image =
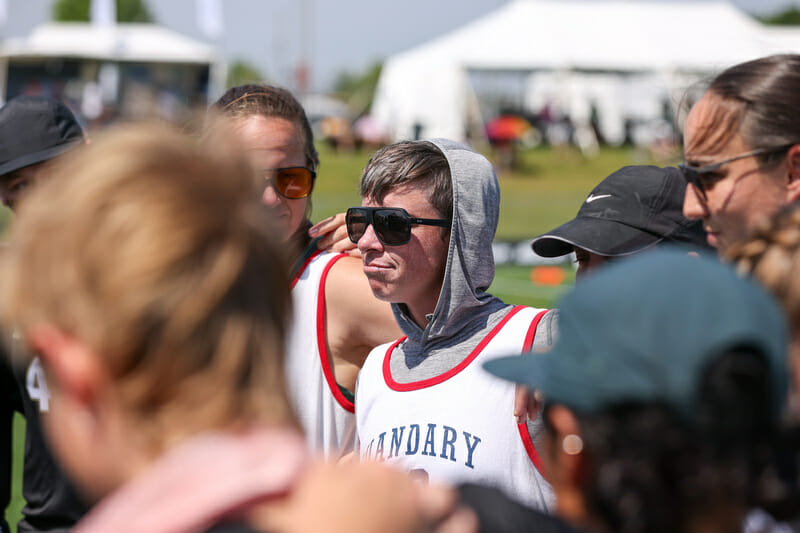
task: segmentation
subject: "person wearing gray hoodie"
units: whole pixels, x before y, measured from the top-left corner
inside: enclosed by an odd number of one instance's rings
[[[515,388],[483,372],[482,362],[503,353],[522,352],[549,346],[554,340],[553,312],[508,304],[486,292],[494,277],[494,262],[491,248],[499,216],[499,187],[492,166],[483,156],[453,141],[438,139],[427,141],[399,142],[379,150],[366,165],[361,184],[362,206],[349,209],[345,218],[349,237],[358,246],[371,289],[378,299],[389,301],[405,338],[372,349],[361,371],[356,389],[356,414],[360,457],[384,460],[431,481],[455,484],[468,482],[497,487],[519,502],[547,511],[553,504],[552,490],[544,477],[536,445],[542,430],[539,421],[518,424],[512,416]]]

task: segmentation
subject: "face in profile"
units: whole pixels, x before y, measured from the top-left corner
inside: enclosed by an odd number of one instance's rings
[[[579,280],[584,278],[591,272],[607,263],[610,259],[609,257],[597,254],[576,246],[572,247],[576,257],[577,268],[576,279]]]
[[[20,199],[36,182],[39,178],[43,167],[45,166],[46,162],[42,162],[21,168],[0,178],[0,200],[4,205],[12,210],[16,210]]]
[[[299,229],[305,220],[309,201],[308,197],[292,199],[281,193],[281,184],[276,181],[275,169],[304,167],[308,168],[304,150],[304,139],[301,129],[294,123],[282,118],[254,115],[237,119],[235,123],[235,128],[241,139],[242,144],[257,172],[264,177],[264,188],[261,198],[262,203],[271,209],[273,215],[282,234],[282,240],[286,241]]]
[[[720,100],[712,93],[706,93],[692,109],[686,121],[684,150],[686,163],[692,167],[719,166],[711,171],[699,174],[700,186],[689,184],[683,206],[686,218],[703,220],[709,244],[723,251],[734,242],[744,237],[763,220],[777,212],[787,201],[787,167],[785,162],[769,168],[762,168],[756,156],[746,156],[756,147],[748,146],[739,132],[720,143],[721,134],[715,130],[714,115]]]

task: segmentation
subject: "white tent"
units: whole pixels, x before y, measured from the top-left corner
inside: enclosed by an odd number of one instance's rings
[[[0,50],[1,55],[7,57],[67,57],[115,61],[213,64],[219,60],[214,47],[154,24],[132,23],[119,24],[111,26],[101,26],[88,23],[49,23],[38,26],[27,37],[7,39]]]
[[[390,126],[394,139],[409,138],[419,131],[426,137],[442,136],[462,140],[476,115],[476,98],[469,81],[470,72],[518,72],[528,76],[526,107],[535,108],[545,90],[561,100],[566,112],[582,121],[589,110],[588,100],[599,108],[607,133],[618,136],[623,119],[630,113],[656,113],[665,97],[685,89],[690,83],[730,65],[771,53],[800,50],[800,32],[767,28],[725,1],[667,2],[646,2],[631,0],[513,0],[495,11],[459,29],[386,60],[378,85],[372,111],[377,119]]]
[[[190,38],[156,24],[128,23],[105,26],[87,23],[48,23],[36,27],[27,37],[11,38],[4,41],[0,47],[0,60],[3,64],[42,61],[55,58],[94,61],[105,63],[135,63],[208,66],[210,73],[209,96],[214,97],[224,89],[226,67],[224,61],[213,46]],[[5,72],[5,65],[1,70]]]

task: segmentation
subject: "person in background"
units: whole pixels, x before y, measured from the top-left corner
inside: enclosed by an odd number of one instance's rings
[[[541,390],[546,404],[542,416],[546,429],[543,451],[561,520],[585,533],[718,533],[740,531],[746,511],[759,501],[763,471],[760,459],[777,434],[786,398],[788,376],[785,365],[787,334],[784,317],[775,301],[758,285],[710,257],[689,257],[684,250],[664,248],[609,266],[576,286],[560,303],[560,336],[548,353],[498,358],[484,365],[495,376]],[[564,529],[532,513],[526,519],[520,514],[517,531],[540,531],[532,526],[545,521],[554,532]]]
[[[291,315],[286,259],[269,213],[258,200],[260,180],[228,136],[202,144],[163,127],[126,126],[58,165],[52,178],[37,185],[24,202],[0,264],[0,316],[4,325],[18,330],[21,342],[40,356],[45,374],[51,379],[51,414],[45,425],[60,461],[90,501],[100,501],[73,529],[76,533],[149,531],[237,533],[256,531],[294,532],[429,531],[453,518],[454,499],[448,490],[419,485],[379,465],[355,465],[334,471],[311,458],[288,399],[283,365],[285,336]],[[333,504],[319,499],[320,493],[348,496]],[[52,209],[52,198],[60,198],[59,209]],[[459,523],[470,532],[469,521]]]
[[[580,208],[575,218],[533,239],[532,248],[537,255],[544,257],[560,257],[575,252],[578,279],[600,266],[614,259],[627,257],[663,244],[681,244],[694,251],[707,251],[706,235],[701,222],[686,219],[682,213],[686,184],[679,170],[671,167],[662,168],[654,166],[626,166],[614,172],[601,181],[590,193]]]
[[[289,281],[295,313],[288,338],[287,376],[290,398],[312,449],[336,457],[353,449],[355,434],[353,394],[357,374],[372,347],[397,338],[401,335],[388,305],[373,298],[358,259],[342,254],[321,251],[309,236],[311,197],[319,164],[309,122],[299,102],[285,89],[263,85],[245,85],[229,89],[214,105],[214,110],[227,122],[231,123],[240,143],[265,181],[261,198],[279,222],[276,228],[294,263]]]
[[[48,532],[66,533],[85,512],[86,507],[54,460],[42,434],[40,419],[50,417],[51,398],[49,384],[37,357],[23,365],[18,360],[0,364],[0,421],[2,425],[0,449],[0,505],[6,510],[9,501],[11,478],[11,456],[12,414],[15,410],[26,418],[26,428],[22,493],[26,502],[17,529],[20,533]],[[28,192],[36,186],[38,182],[49,178],[52,163],[68,152],[75,150],[86,142],[83,130],[72,112],[62,103],[54,99],[37,96],[22,96],[9,100],[0,110],[0,201],[14,211]],[[7,524],[1,520],[0,530],[9,531]],[[59,206],[60,199],[53,198],[53,209]]]
[[[457,143],[443,139],[395,143],[376,152],[365,168],[361,182],[362,206],[348,209],[346,219],[348,234],[361,252],[364,272],[376,297],[390,304],[406,337],[377,347],[368,356],[358,380],[356,395],[359,452],[362,459],[382,459],[420,477],[443,483],[477,482],[503,488],[514,498],[543,510],[552,506],[551,488],[543,476],[537,448],[541,428],[538,422],[516,424],[509,415],[514,403],[514,386],[486,378],[479,364],[499,352],[528,350],[549,345],[553,341],[548,310],[509,305],[487,292],[495,273],[491,246],[499,215],[499,186],[491,164],[482,156]]]
[[[739,64],[727,69],[714,78],[706,92],[691,109],[684,127],[684,164],[679,165],[688,183],[683,211],[687,218],[701,220],[708,235],[708,242],[722,252],[734,242],[744,238],[762,221],[773,215],[784,206],[797,201],[800,196],[800,55],[789,54],[769,56]]]

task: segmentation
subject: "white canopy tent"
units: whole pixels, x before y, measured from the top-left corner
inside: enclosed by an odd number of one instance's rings
[[[35,64],[53,60],[75,60],[100,64],[141,64],[195,67],[209,69],[208,98],[214,98],[224,89],[226,66],[215,47],[154,24],[127,23],[106,26],[87,23],[48,23],[36,27],[27,37],[6,39],[0,47],[0,89],[5,97],[6,75],[9,64]]]
[[[658,114],[666,97],[675,101],[688,85],[727,66],[772,53],[800,50],[800,31],[768,28],[725,1],[668,2],[625,0],[592,1],[582,0],[516,0],[457,30],[387,59],[377,89],[371,113],[390,128],[395,139],[412,138],[419,132],[426,137],[441,136],[463,140],[477,116],[477,99],[469,81],[470,73],[517,72],[527,76],[524,107],[534,111],[550,97],[557,99],[565,112],[577,120],[586,120],[592,106],[600,113],[602,129],[610,139],[619,139],[625,117]]]

